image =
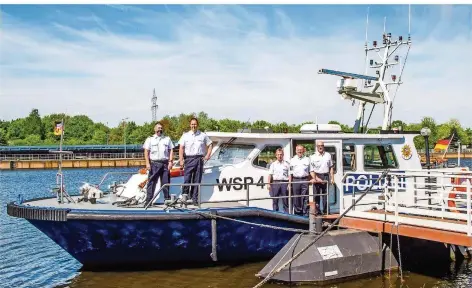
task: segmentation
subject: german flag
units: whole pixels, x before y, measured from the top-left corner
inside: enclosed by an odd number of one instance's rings
[[[59,136],[62,134],[63,130],[63,125],[62,121],[56,121],[55,124],[54,131],[54,135]]]
[[[448,139],[444,139],[442,140],[438,140],[438,141],[435,146],[434,149],[435,150],[446,150],[448,147],[450,143],[450,140]]]

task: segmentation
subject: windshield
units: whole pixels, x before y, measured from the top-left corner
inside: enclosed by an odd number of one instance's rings
[[[219,166],[231,164],[237,164],[242,162],[249,156],[250,152],[252,152],[255,147],[254,145],[242,144],[225,144],[223,143],[215,152],[207,162],[205,166]]]

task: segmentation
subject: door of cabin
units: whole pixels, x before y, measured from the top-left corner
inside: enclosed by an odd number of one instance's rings
[[[325,145],[325,151],[331,154],[334,167],[334,171],[335,185],[328,184],[328,197],[329,213],[339,213],[339,199],[340,195],[339,192],[342,187],[341,182],[343,176],[342,145],[342,140],[332,140],[318,139],[323,141]],[[291,152],[292,158],[296,153],[296,146],[300,145],[304,146],[306,151],[304,156],[310,157],[317,151],[316,144],[316,140],[298,140],[292,139],[292,145]]]

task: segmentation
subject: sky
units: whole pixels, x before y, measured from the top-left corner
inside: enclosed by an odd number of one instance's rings
[[[408,37],[408,5],[167,5],[0,5],[0,119],[9,120],[24,117],[35,107],[43,115],[62,112],[72,115],[86,114],[93,120],[114,126],[127,117],[138,124],[152,121],[151,100],[154,88],[158,99],[158,117],[203,111],[215,119],[231,118],[246,121],[263,120],[293,124],[317,120],[320,124],[335,120],[351,125],[355,122],[357,107],[337,94],[336,83],[339,77],[317,73],[321,68],[364,74],[366,58],[364,48],[366,33],[366,15],[369,10],[368,41],[381,40],[384,27],[395,37]],[[455,117],[466,127],[472,127],[472,110],[470,90],[472,58],[472,5],[411,5],[411,31],[412,43],[402,77],[403,84],[399,88],[394,101],[393,118],[409,122],[419,122],[423,116],[432,116],[440,123]],[[376,107],[372,117],[373,126],[381,125],[383,107]],[[401,64],[391,68],[392,74],[400,75]],[[396,51],[405,60],[406,47]],[[366,73],[374,76],[374,69]]]

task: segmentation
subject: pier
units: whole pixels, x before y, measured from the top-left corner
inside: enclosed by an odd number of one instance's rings
[[[118,167],[132,167],[145,166],[144,153],[141,145],[74,145],[72,146],[63,146],[63,151],[72,151],[72,154],[67,154],[62,156],[62,168],[95,168]],[[5,146],[0,148],[0,170],[31,169],[58,169],[59,155],[49,152],[58,150],[59,146]]]

